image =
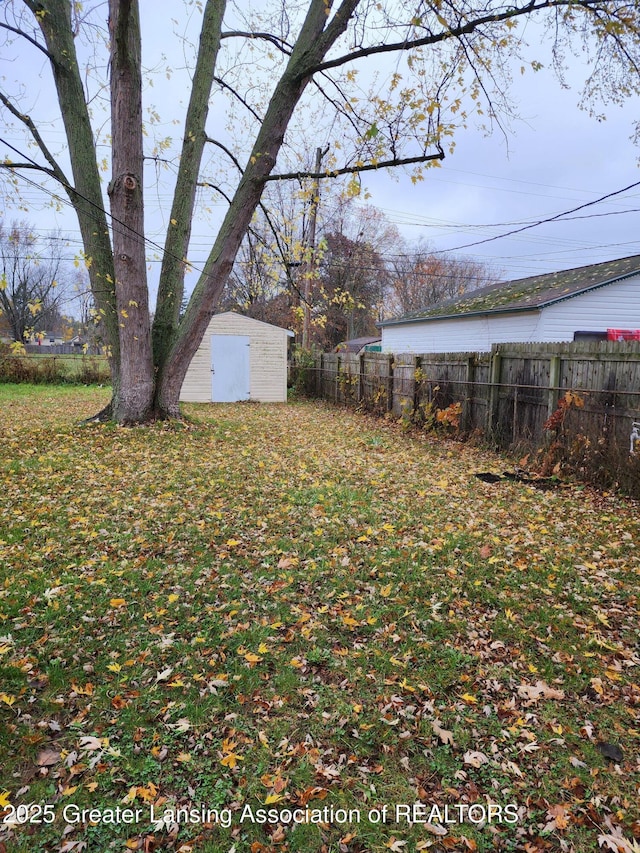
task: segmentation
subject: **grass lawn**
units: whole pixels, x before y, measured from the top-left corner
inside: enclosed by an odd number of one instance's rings
[[[35,383],[106,384],[110,383],[108,359],[104,356],[78,354],[52,355],[46,351],[21,355],[6,355],[0,358],[0,383]]]
[[[506,468],[504,461],[471,447],[422,435],[405,435],[396,425],[309,401],[284,405],[187,406],[190,423],[129,429],[78,423],[107,402],[102,389],[5,386],[0,389],[0,753],[1,851],[167,851],[220,853],[412,851],[640,851],[640,635],[638,613],[640,506],[575,485],[542,491],[519,482],[482,483],[473,472]]]

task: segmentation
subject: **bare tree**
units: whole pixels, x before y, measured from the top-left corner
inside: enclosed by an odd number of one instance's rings
[[[392,279],[385,298],[385,316],[399,316],[420,311],[448,299],[452,299],[465,293],[496,282],[501,276],[488,265],[463,257],[435,254],[419,247],[412,249],[405,245],[404,251],[391,259],[393,271]]]
[[[66,297],[66,278],[68,274],[60,248],[60,241],[55,237],[39,240],[27,222],[14,222],[8,228],[0,221],[0,312],[4,314],[10,326],[14,342],[25,342],[32,333],[42,332],[57,319]]]
[[[92,115],[99,113],[97,100],[88,109],[90,77],[84,77],[81,63],[85,34],[95,32],[102,4],[88,11],[70,0],[5,0],[0,11],[5,51],[13,38],[20,45],[16,58],[46,57],[57,93],[70,165],[55,150],[19,95],[0,89],[3,120],[23,129],[38,153],[33,158],[5,140],[0,165],[12,175],[24,174],[59,183],[76,210],[96,304],[103,316],[112,356],[113,400],[106,414],[123,423],[179,415],[178,395],[188,366],[201,341],[268,182],[315,177],[291,156],[296,144],[295,128],[305,127],[325,144],[335,129],[331,156],[316,177],[350,175],[355,192],[358,173],[401,165],[418,169],[443,158],[455,131],[469,120],[469,112],[477,108],[493,125],[510,110],[506,95],[511,60],[519,60],[526,46],[516,23],[529,17],[546,18],[559,50],[572,36],[594,49],[590,90],[606,88],[615,97],[639,91],[640,7],[625,0],[465,0],[408,6],[391,0],[310,0],[285,8],[280,4],[247,13],[223,0],[205,0],[201,5],[202,23],[190,80],[182,143],[174,158],[175,190],[168,216],[156,310],[151,327],[145,259],[145,206],[143,169],[146,156],[160,162],[159,148],[144,152],[141,40],[138,0],[109,0],[109,39],[94,39],[91,46],[94,68],[107,68],[110,97],[110,149],[112,176],[108,186],[110,216],[106,215]],[[181,314],[192,227],[199,187],[226,199],[226,210],[185,312]],[[216,132],[208,118],[210,102],[216,103]],[[232,124],[239,110],[247,117],[242,128]],[[228,164],[227,170],[215,170],[216,157]],[[144,5],[150,16],[159,14],[154,4]],[[233,133],[225,132],[225,117],[231,121]],[[385,74],[385,56],[392,59]]]

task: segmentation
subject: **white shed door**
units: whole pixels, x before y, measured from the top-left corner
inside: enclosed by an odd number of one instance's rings
[[[212,335],[211,342],[212,402],[233,402],[250,399],[249,349],[251,339],[247,336],[219,335]]]

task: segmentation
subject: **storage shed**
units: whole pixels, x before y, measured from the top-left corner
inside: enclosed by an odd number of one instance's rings
[[[287,365],[288,339],[294,335],[292,331],[231,312],[225,312],[212,317],[203,339],[188,368],[179,399],[184,402],[234,402],[245,400],[264,402],[287,402]]]
[[[640,255],[491,285],[400,318],[381,322],[383,351],[396,353],[481,352],[490,351],[493,344],[523,342],[556,342],[571,341],[590,332],[606,338],[608,329],[640,329]]]

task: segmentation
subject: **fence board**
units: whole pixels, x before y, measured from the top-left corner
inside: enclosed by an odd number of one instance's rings
[[[547,447],[551,440],[564,442],[567,452],[596,459],[601,474],[640,492],[640,446],[630,455],[630,437],[633,422],[640,422],[640,342],[579,342],[567,343],[495,344],[491,353],[389,354],[382,353],[346,354],[323,354],[316,361],[317,380],[315,386],[318,395],[334,402],[357,405],[379,413],[391,412],[419,423],[452,404],[461,403],[461,428],[466,432],[482,432],[500,447]],[[583,406],[568,408],[555,434],[545,430],[545,423],[569,390],[578,396]]]

